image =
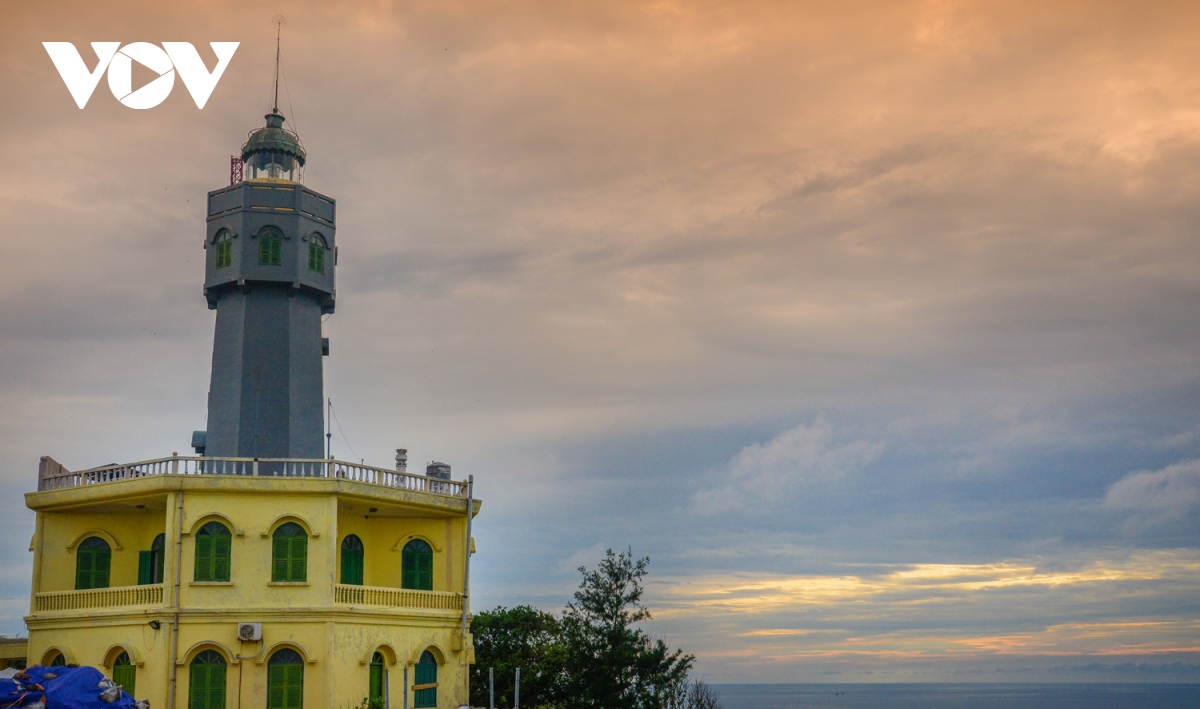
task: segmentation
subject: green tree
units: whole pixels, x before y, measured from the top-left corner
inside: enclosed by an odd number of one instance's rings
[[[511,608],[498,607],[492,611],[480,613],[472,618],[471,629],[475,644],[475,663],[471,666],[470,689],[471,706],[488,707],[488,668],[494,671],[496,707],[513,707],[515,669],[521,668],[520,700],[522,708],[554,707],[554,693],[562,668],[563,653],[559,638],[560,622],[551,614],[524,605]]]
[[[609,548],[595,571],[580,566],[583,581],[560,621],[565,663],[559,686],[558,705],[564,709],[663,709],[675,688],[686,682],[695,657],[678,650],[672,653],[662,640],[652,640],[634,624],[651,618],[650,612],[641,603],[643,591],[641,581],[647,572],[649,557],[634,560],[631,549],[617,555]]]

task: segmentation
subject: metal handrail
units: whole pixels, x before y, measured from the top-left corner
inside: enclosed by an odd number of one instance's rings
[[[38,491],[50,490],[161,475],[213,475],[344,479],[392,488],[466,498],[468,485],[462,481],[448,480],[332,459],[302,459],[172,456],[130,463],[102,466],[81,471],[68,471],[60,465],[43,465],[39,472]]]

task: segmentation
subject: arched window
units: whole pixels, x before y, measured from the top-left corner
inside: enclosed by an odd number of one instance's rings
[[[189,694],[188,709],[224,709],[226,705],[226,663],[224,657],[214,650],[204,650],[197,654],[189,665]]]
[[[438,667],[436,659],[430,651],[426,650],[422,654],[419,661],[415,666],[415,673],[413,686],[414,694],[414,709],[437,707],[437,690],[438,682],[437,677]]]
[[[406,544],[402,552],[402,589],[432,590],[433,564],[433,551],[428,543],[419,539],[413,539]]]
[[[281,525],[273,534],[272,582],[306,582],[307,533],[299,524],[289,522]]]
[[[105,588],[109,587],[109,577],[111,558],[111,550],[109,544],[99,537],[89,537],[78,546],[76,554],[77,560],[76,590]]]
[[[62,652],[58,652],[51,660],[48,666],[53,667],[64,667],[67,663],[65,657]]]
[[[228,582],[230,578],[231,548],[231,534],[228,528],[218,522],[214,521],[204,524],[196,534],[195,565],[194,580],[200,582]]]
[[[385,694],[385,671],[384,658],[380,652],[374,652],[370,665],[369,686],[369,702],[384,702]]]
[[[349,535],[344,539],[341,549],[341,583],[349,585],[363,585],[364,549],[362,542],[356,535]]]
[[[258,234],[259,244],[259,265],[281,266],[282,235],[278,230],[271,228],[267,228]]]
[[[303,709],[303,661],[299,654],[293,650],[285,648],[274,653],[268,661],[268,709]]]
[[[232,265],[232,235],[230,231],[226,229],[221,229],[217,234],[214,241],[215,247],[215,269],[222,269]]]
[[[139,552],[138,585],[163,583],[163,567],[165,548],[165,534],[158,534],[153,541],[150,550]]]
[[[115,659],[113,663],[112,674],[112,681],[121,686],[130,696],[135,696],[136,686],[136,667],[132,664],[128,653],[123,651]]]
[[[325,254],[327,247],[324,238],[319,234],[314,233],[309,238],[309,244],[308,267],[310,271],[320,274],[325,274]]]

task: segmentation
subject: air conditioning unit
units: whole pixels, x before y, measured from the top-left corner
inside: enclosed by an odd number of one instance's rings
[[[240,641],[245,642],[260,641],[262,638],[262,623],[239,623],[237,633]]]

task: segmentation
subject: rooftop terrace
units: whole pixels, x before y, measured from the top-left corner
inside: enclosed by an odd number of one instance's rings
[[[170,475],[198,475],[343,479],[397,489],[466,498],[468,493],[467,483],[330,459],[269,459],[174,456],[122,464],[112,464],[79,471],[70,471],[49,456],[42,456],[39,467],[38,491],[52,490],[147,477]]]

